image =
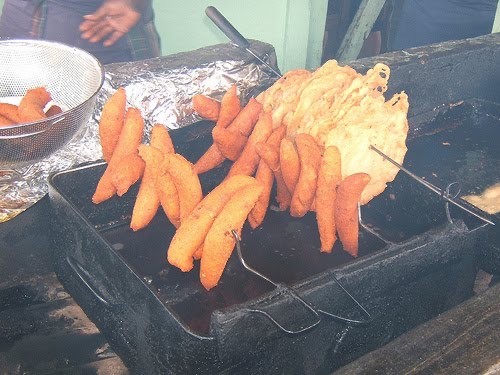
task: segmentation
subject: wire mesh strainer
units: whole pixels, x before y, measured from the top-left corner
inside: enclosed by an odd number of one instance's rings
[[[0,71],[0,102],[14,102],[22,97],[29,88],[44,86],[52,96],[53,102],[63,109],[62,113],[37,122],[0,127],[0,167],[13,168],[34,162],[45,158],[64,146],[87,124],[93,112],[97,95],[104,81],[104,69],[97,59],[85,51],[60,43],[38,40],[2,40],[0,44],[0,60],[2,64]]]

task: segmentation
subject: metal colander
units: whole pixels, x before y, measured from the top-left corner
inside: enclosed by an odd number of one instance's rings
[[[63,112],[40,121],[29,123],[0,127],[0,166],[11,168],[41,160],[45,158],[64,146],[87,124],[93,112],[97,95],[104,81],[104,69],[95,57],[83,50],[60,43],[38,40],[0,40],[0,60],[2,64],[0,71],[0,102],[18,102],[28,89],[44,86],[52,96],[53,102],[62,108]]]

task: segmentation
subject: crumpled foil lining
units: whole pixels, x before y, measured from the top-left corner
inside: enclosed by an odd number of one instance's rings
[[[102,108],[108,97],[119,87],[126,88],[128,105],[139,108],[146,121],[144,142],[148,142],[151,126],[156,123],[161,123],[171,129],[187,126],[202,119],[192,110],[191,99],[194,94],[201,93],[219,99],[233,83],[237,83],[240,96],[244,102],[272,84],[277,78],[272,72],[247,52],[231,44],[221,44],[188,52],[135,62],[105,65],[105,82],[97,98],[94,112],[86,126],[63,148],[57,151],[46,159],[15,170],[0,170],[0,222],[4,222],[20,214],[45,196],[48,191],[48,176],[52,173],[68,169],[80,164],[97,161],[103,157],[98,136],[98,124]],[[268,44],[251,40],[250,49],[276,68],[276,58],[274,48]]]

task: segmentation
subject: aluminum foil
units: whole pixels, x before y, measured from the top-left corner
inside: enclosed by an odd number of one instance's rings
[[[231,44],[221,44],[187,52],[142,61],[105,65],[106,81],[98,96],[93,115],[86,126],[63,148],[57,151],[46,159],[16,170],[0,170],[0,222],[6,221],[18,215],[44,197],[48,190],[47,178],[52,173],[64,170],[83,163],[95,162],[103,158],[98,136],[98,124],[102,108],[108,97],[120,86],[126,89],[128,106],[139,107],[146,122],[144,142],[148,142],[151,126],[156,123],[160,123],[171,129],[187,126],[201,120],[191,107],[191,97],[199,92],[219,100],[232,84],[236,83],[243,102],[269,86],[278,78],[263,65],[247,52]],[[268,44],[252,40],[250,48],[271,65],[276,66],[276,59],[274,48]]]

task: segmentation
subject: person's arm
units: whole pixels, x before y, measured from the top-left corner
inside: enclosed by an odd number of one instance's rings
[[[92,14],[84,16],[84,20],[80,25],[81,37],[95,43],[102,41],[104,46],[110,46],[133,28],[141,18],[142,13],[152,0],[106,0],[96,12]]]

